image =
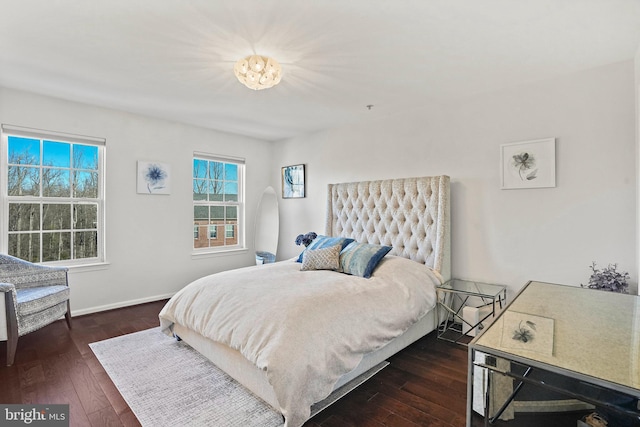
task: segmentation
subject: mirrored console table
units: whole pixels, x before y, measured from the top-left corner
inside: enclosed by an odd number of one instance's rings
[[[640,297],[569,286],[531,281],[527,284],[495,321],[469,344],[467,427],[478,425],[478,417],[486,427],[499,419],[514,419],[508,424],[518,426],[518,404],[522,404],[521,397],[528,392],[528,407],[537,406],[537,411],[551,413],[564,410],[596,412],[610,418],[610,426],[640,426]],[[580,425],[578,417],[572,425]],[[552,394],[554,400],[545,400]]]

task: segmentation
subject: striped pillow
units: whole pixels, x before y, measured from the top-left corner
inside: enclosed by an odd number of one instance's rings
[[[360,243],[354,241],[346,246],[340,254],[340,266],[342,271],[347,274],[359,276],[365,278],[370,278],[378,264],[387,253],[392,249],[391,247],[365,243]]]
[[[313,240],[305,250],[299,256],[296,262],[302,262],[303,258],[303,254],[308,250],[312,250],[317,249],[324,248],[340,244],[342,249],[350,243],[354,241],[354,239],[342,237],[330,237],[319,235]]]

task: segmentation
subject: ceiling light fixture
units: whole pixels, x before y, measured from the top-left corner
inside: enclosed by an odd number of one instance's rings
[[[256,55],[251,55],[236,62],[234,68],[234,72],[239,81],[249,88],[256,90],[271,88],[280,82],[282,72],[280,64],[273,58]]]

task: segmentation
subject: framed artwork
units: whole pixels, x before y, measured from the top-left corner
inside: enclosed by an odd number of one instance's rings
[[[506,348],[531,351],[544,354],[549,356],[553,356],[554,326],[554,319],[517,312],[507,311],[503,314],[503,333],[501,339],[501,345]]]
[[[171,178],[170,165],[163,163],[143,161],[137,161],[137,194],[170,194],[170,184]]]
[[[501,145],[501,189],[539,188],[556,187],[555,137],[544,139],[511,143]]]
[[[299,165],[295,165],[282,167],[282,198],[305,198],[305,167],[304,163]]]

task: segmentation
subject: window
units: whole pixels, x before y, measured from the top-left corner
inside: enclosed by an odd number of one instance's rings
[[[225,234],[227,238],[231,238],[235,237],[235,225],[231,224],[227,224],[226,226],[225,224]]]
[[[244,160],[225,158],[195,153],[193,161],[193,189],[194,249],[200,251],[239,248],[243,247],[242,234],[243,227],[242,216],[244,209],[243,190]]]
[[[33,262],[48,262],[65,261],[65,265],[104,261],[104,243],[103,218],[104,206],[103,177],[104,140],[100,139],[59,133],[33,130],[18,127],[2,125],[3,174],[1,178],[3,193],[2,250],[11,255]]]

